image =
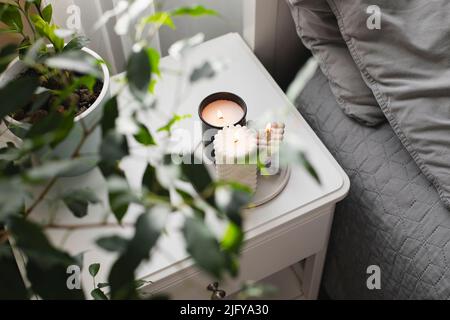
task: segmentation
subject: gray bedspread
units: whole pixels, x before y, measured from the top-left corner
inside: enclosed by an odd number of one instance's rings
[[[421,172],[392,129],[388,124],[373,128],[363,126],[347,117],[338,106],[328,84],[327,80],[319,70],[297,99],[296,104],[299,110],[350,177],[351,181],[351,188],[349,196],[337,206],[323,279],[323,288],[332,299],[450,299],[450,213],[441,202],[436,191]],[[371,265],[378,265],[381,270],[381,290],[368,290],[366,283],[368,276],[366,268]]]

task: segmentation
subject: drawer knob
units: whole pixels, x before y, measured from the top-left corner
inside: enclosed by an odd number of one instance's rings
[[[213,282],[215,283],[210,284],[207,286],[207,290],[212,292],[211,299],[212,300],[221,300],[226,297],[226,292],[223,290],[219,289],[219,283],[217,282]]]

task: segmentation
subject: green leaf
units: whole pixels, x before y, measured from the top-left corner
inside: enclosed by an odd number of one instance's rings
[[[214,10],[205,8],[204,6],[200,5],[194,5],[196,6],[186,7],[181,7],[174,10],[171,13],[172,16],[176,16],[187,15],[196,17],[200,16],[209,15],[217,16],[218,12]]]
[[[139,122],[138,127],[138,131],[134,136],[135,140],[141,144],[145,146],[153,146],[157,145],[151,133],[146,126]]]
[[[42,18],[48,23],[50,23],[52,19],[53,9],[51,4],[48,4],[42,11]]]
[[[67,285],[69,274],[67,274],[67,267],[74,265],[78,265],[76,260],[65,252],[55,248],[49,241],[39,226],[18,216],[11,216],[7,221],[7,227],[14,239],[16,245],[27,258],[27,263],[26,267],[28,280],[31,282],[31,290],[44,299],[84,299],[84,295],[82,289],[78,289],[70,290]]]
[[[10,246],[8,243],[0,244],[0,263],[2,271],[0,273],[0,300],[28,300],[29,296],[24,284],[23,280],[21,276],[17,267],[16,261],[13,254]]]
[[[156,173],[156,169],[151,165],[149,164],[146,169],[144,173],[142,181],[142,185],[146,187],[148,191],[149,191],[157,195],[165,197],[169,197],[170,196],[169,191],[162,186],[158,180]]]
[[[152,23],[160,25],[164,25],[170,27],[171,29],[175,29],[176,28],[171,16],[168,12],[157,12],[152,15],[148,17],[144,18],[143,23]]]
[[[98,263],[94,263],[90,265],[88,269],[91,276],[94,277],[97,275],[100,269],[100,264]]]
[[[8,216],[22,212],[22,211],[27,193],[26,188],[20,180],[16,178],[0,179],[0,222],[3,222]]]
[[[34,147],[37,149],[47,144],[54,148],[55,147],[67,138],[74,126],[75,113],[73,109],[62,113],[54,111],[33,125],[26,133],[25,138],[32,141]]]
[[[154,94],[155,92],[155,87],[157,83],[157,80],[156,79],[152,79],[149,86],[149,89],[148,89],[151,94]]]
[[[194,201],[194,197],[192,195],[185,191],[177,188],[175,190],[182,198],[184,202],[187,202],[192,203]]]
[[[32,111],[36,111],[42,108],[49,100],[52,96],[52,93],[49,91],[45,91],[35,95],[35,99],[30,109]]]
[[[131,191],[129,187],[128,183],[126,179],[122,177],[112,176],[108,181],[108,194],[110,207],[118,222],[120,223],[128,210],[129,204],[137,202],[137,198]]]
[[[24,177],[27,181],[34,182],[40,182],[57,177],[68,175],[72,172],[77,170],[81,167],[86,166],[86,163],[93,161],[92,158],[78,158],[74,159],[57,160],[48,161],[41,165],[33,168],[24,173]]]
[[[109,131],[114,129],[116,125],[116,121],[119,115],[117,100],[117,99],[116,95],[107,101],[107,102],[104,107],[102,121],[101,119],[101,124],[103,137],[106,137],[105,136]]]
[[[229,223],[227,227],[226,231],[221,242],[221,248],[226,251],[234,253],[239,253],[239,251],[242,245],[244,239],[244,235],[242,230],[239,226],[234,223]]]
[[[96,85],[97,81],[97,80],[94,76],[88,75],[86,75],[75,79],[76,84],[77,84],[76,88],[82,87],[82,86],[86,87],[92,94],[94,91],[94,86]]]
[[[191,182],[195,190],[200,194],[206,190],[212,183],[213,181],[210,175],[208,170],[202,161],[198,160],[192,153],[191,158],[192,159],[190,164],[184,163],[181,166],[183,175],[187,178],[187,181]]]
[[[31,18],[33,22],[37,32],[38,32],[40,36],[45,37],[52,43],[56,52],[60,52],[63,50],[64,46],[64,39],[63,39],[59,37],[55,34],[56,26],[50,24],[41,17],[38,15],[33,15]]]
[[[111,209],[111,210],[119,223],[121,223],[127,212],[130,204],[133,202],[134,198],[127,192],[111,192],[113,193],[109,193],[109,201]]]
[[[219,243],[213,234],[201,220],[196,218],[187,218],[183,229],[183,233],[186,241],[188,254],[190,254],[198,266],[219,280],[222,275],[226,261],[224,256],[221,251]]]
[[[165,132],[165,131],[169,133],[171,132],[173,126],[179,122],[183,120],[188,119],[192,117],[193,116],[189,114],[183,115],[179,115],[175,114],[168,122],[167,124],[157,130],[157,132]]]
[[[2,22],[14,30],[18,32],[20,32],[23,30],[23,26],[21,14],[17,6],[3,3],[1,3],[0,6],[0,21]]]
[[[237,183],[231,182],[225,182],[220,184],[216,187],[215,194],[215,203],[218,209],[222,212],[227,215],[228,218],[238,226],[240,227],[242,222],[241,216],[241,212],[246,205],[250,202],[252,196],[252,192],[250,188],[246,186]]]
[[[2,119],[6,116],[11,114],[16,111],[22,108],[31,101],[31,97],[37,88],[39,84],[37,77],[21,77],[17,79],[10,82],[4,87],[0,89],[0,99],[2,106],[0,109],[0,119]]]
[[[34,259],[44,266],[52,266],[56,264],[61,264],[72,263],[73,259],[65,253],[60,251],[51,245],[49,241],[43,232],[40,226],[24,219],[23,217],[17,216],[10,216],[7,221],[8,230],[10,231],[14,238],[18,247],[25,252],[28,257]]]
[[[90,294],[91,294],[91,297],[95,300],[109,300],[105,293],[99,288],[95,288],[97,289],[92,290]]]
[[[101,157],[102,161],[103,161],[112,165],[121,160],[129,154],[129,148],[127,140],[125,136],[121,134],[116,131],[110,130],[103,139],[100,150]]]
[[[81,218],[87,215],[88,211],[88,205],[98,203],[99,199],[97,198],[92,190],[84,189],[78,190],[71,190],[68,194],[63,197],[64,202],[69,209],[76,217]]]
[[[85,297],[82,289],[77,289],[69,290],[66,282],[71,274],[66,273],[70,265],[76,265],[76,260],[72,263],[63,265],[57,265],[47,268],[43,267],[32,258],[28,262],[26,267],[27,277],[31,283],[31,290],[45,300],[84,300]]]
[[[314,167],[309,160],[307,156],[304,152],[299,152],[298,156],[301,164],[307,171],[316,181],[319,184],[321,184],[320,178],[317,172]]]
[[[12,44],[8,44],[0,48],[0,73],[2,73],[8,66],[17,55],[17,51],[18,49],[16,45]]]
[[[150,47],[148,49],[147,47],[147,52],[150,62],[152,74],[153,73],[157,75],[160,76],[161,74],[159,66],[160,62],[160,56],[159,52],[154,49]]]
[[[97,286],[98,288],[102,288],[109,287],[109,284],[107,283],[98,283]]]
[[[135,225],[135,232],[134,237],[130,240],[126,249],[117,260],[112,267],[108,281],[111,287],[111,295],[112,299],[133,299],[137,298],[135,278],[135,271],[142,261],[149,259],[151,250],[154,246],[159,238],[164,227],[170,211],[168,207],[159,206],[151,208],[150,212],[142,214],[138,219]]]
[[[46,59],[45,63],[48,67],[63,70],[68,70],[80,73],[80,74],[93,76],[97,78],[101,78],[102,74],[100,69],[98,66],[99,62],[94,58],[87,53],[83,51],[72,51],[74,50],[64,52]]]
[[[210,62],[205,62],[204,64],[197,68],[193,70],[193,71],[190,76],[190,82],[194,83],[202,79],[210,79],[214,77],[216,73],[216,72]]]
[[[143,48],[138,51],[132,53],[128,61],[127,70],[127,77],[131,93],[139,100],[143,100],[147,94],[151,79],[152,73],[152,69],[149,56],[145,48]]]
[[[89,42],[89,40],[87,37],[83,36],[78,36],[70,40],[64,48],[63,51],[64,52],[75,50],[79,50],[86,46]]]
[[[123,252],[126,248],[128,241],[126,238],[121,237],[117,235],[113,235],[111,236],[103,237],[96,240],[97,245],[103,249],[110,252]]]

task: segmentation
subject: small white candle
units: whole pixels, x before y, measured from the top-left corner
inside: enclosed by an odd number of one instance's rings
[[[226,100],[216,100],[205,107],[202,112],[202,118],[209,124],[215,127],[220,127],[220,128],[236,124],[244,117],[244,111],[242,107],[237,103],[232,101]]]
[[[258,134],[259,156],[259,160],[265,164],[266,170],[260,173],[263,175],[271,175],[279,173],[279,155],[281,143],[282,143],[284,138],[285,126],[283,123],[271,122],[266,127],[264,130],[260,130]]]
[[[234,181],[248,186],[254,191],[256,190],[257,176],[257,138],[256,133],[246,127],[237,126],[226,127],[217,133],[214,139],[214,145],[216,161],[216,171],[219,180]]]

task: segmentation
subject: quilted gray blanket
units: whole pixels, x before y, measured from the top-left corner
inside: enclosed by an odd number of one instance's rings
[[[421,172],[388,124],[373,128],[362,126],[346,116],[338,106],[328,84],[327,80],[319,70],[297,99],[296,104],[299,110],[347,173],[351,180],[351,190],[349,196],[337,206],[323,279],[323,288],[332,299],[450,299],[450,213],[442,204],[436,191]],[[366,283],[369,276],[366,269],[371,265],[378,265],[381,271],[381,289],[369,290]]]

